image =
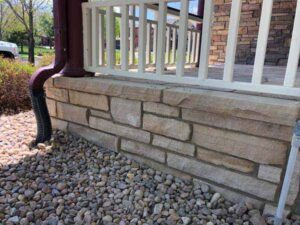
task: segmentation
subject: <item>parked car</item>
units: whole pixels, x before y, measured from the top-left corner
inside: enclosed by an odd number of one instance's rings
[[[8,42],[0,41],[0,55],[5,58],[15,59],[19,57],[18,46],[16,44]]]

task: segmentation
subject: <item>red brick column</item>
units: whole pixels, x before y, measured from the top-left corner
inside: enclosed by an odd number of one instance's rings
[[[271,65],[286,65],[288,56],[291,36],[292,31],[296,5],[296,0],[278,0],[274,2],[273,9],[273,13],[270,31],[266,60],[266,64]],[[243,3],[241,20],[239,32],[239,39],[236,57],[236,63],[243,64],[253,64],[255,55],[258,32],[261,13],[261,8],[262,0],[247,0]],[[224,63],[230,14],[231,4],[232,1],[224,0],[215,0],[215,18],[212,35],[212,41],[210,63]]]

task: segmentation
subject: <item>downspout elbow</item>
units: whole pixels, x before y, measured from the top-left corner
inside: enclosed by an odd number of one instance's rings
[[[67,61],[66,28],[66,0],[53,0],[54,23],[55,35],[55,59],[53,64],[49,66],[41,68],[34,73],[31,78],[29,84],[29,88],[32,105],[34,113],[36,118],[37,124],[37,138],[36,136],[35,144],[43,142],[50,140],[52,132],[52,129],[50,117],[47,106],[45,96],[44,85],[47,80],[54,75],[60,72],[64,67]]]

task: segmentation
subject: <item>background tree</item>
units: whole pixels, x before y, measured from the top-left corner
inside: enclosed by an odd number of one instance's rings
[[[9,26],[9,21],[13,18],[11,18],[12,16],[10,12],[8,10],[8,5],[4,2],[0,0],[0,40],[3,40],[8,26]]]
[[[34,64],[35,61],[34,56],[35,39],[34,34],[34,18],[37,12],[39,11],[46,10],[49,6],[49,0],[4,0],[13,13],[17,19],[23,26],[27,34],[28,46],[28,60],[29,62]]]
[[[25,31],[23,30],[18,30],[14,29],[16,30],[11,31],[8,36],[7,39],[10,42],[16,43],[21,48],[21,52],[19,53],[24,53],[24,51],[23,47],[25,43],[24,44],[24,40],[26,40],[27,35]]]
[[[39,18],[39,32],[41,36],[47,37],[47,38],[49,41],[49,47],[51,48],[52,41],[54,38],[54,24],[53,15],[50,13],[48,12],[44,12]]]

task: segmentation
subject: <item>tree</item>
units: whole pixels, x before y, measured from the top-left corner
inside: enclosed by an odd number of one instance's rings
[[[19,30],[18,29],[14,30],[10,32],[9,31],[8,38],[7,36],[8,41],[15,43],[19,46],[21,47],[21,53],[24,53],[24,49],[23,48],[24,44],[24,40],[25,40],[27,36],[26,32],[22,31],[24,30]]]
[[[0,1],[0,40],[3,40],[5,32],[6,32],[8,25],[9,27],[9,22],[11,18],[11,13],[8,12],[8,5],[2,1]]]
[[[51,43],[54,37],[54,22],[52,14],[51,14],[47,12],[45,13],[43,13],[39,18],[39,29],[41,34],[47,37],[49,41],[50,47],[51,49]]]
[[[45,10],[49,5],[49,0],[4,0],[7,4],[15,16],[22,24],[27,34],[28,44],[28,52],[29,50],[28,60],[29,62],[34,64],[34,49],[35,45],[34,28],[34,18],[37,12],[41,10]]]

